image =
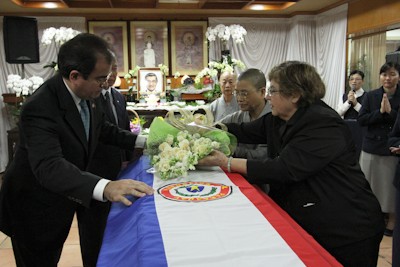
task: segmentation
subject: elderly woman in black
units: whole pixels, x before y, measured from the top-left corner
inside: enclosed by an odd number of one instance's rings
[[[268,99],[271,105],[272,112],[252,122],[239,124],[227,124],[229,132],[233,133],[241,143],[268,143],[269,159],[260,160],[229,158],[217,151],[200,161],[200,165],[216,165],[245,175],[250,183],[270,183],[270,196],[295,220],[344,266],[376,266],[380,244],[385,226],[379,204],[358,164],[354,144],[348,128],[338,114],[321,100],[325,93],[325,86],[314,67],[302,62],[290,61],[274,67],[268,75],[272,85],[268,90]]]

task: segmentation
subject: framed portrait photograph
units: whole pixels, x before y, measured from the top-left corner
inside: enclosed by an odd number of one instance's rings
[[[136,66],[147,68],[156,68],[160,63],[169,67],[168,50],[168,26],[166,21],[162,22],[150,21],[132,21],[130,24],[130,34],[131,38],[130,42],[131,48],[131,57],[132,69]]]
[[[171,24],[171,62],[172,74],[178,71],[182,74],[193,75],[197,75],[208,63],[207,45],[205,41],[205,34],[207,26],[207,21],[173,21]]]
[[[138,71],[138,97],[140,98],[141,94],[147,96],[152,94],[154,95],[158,95],[163,92],[164,92],[165,88],[164,87],[164,79],[165,77],[160,68],[140,68]]]
[[[128,48],[127,27],[127,23],[118,21],[119,22],[107,21],[103,22],[95,21],[88,21],[89,33],[91,33],[101,37],[107,41],[115,54],[117,60],[118,68],[118,75],[123,76],[127,73],[129,69],[128,54]]]

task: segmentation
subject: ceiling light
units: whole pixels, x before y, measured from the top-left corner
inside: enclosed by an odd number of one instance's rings
[[[199,0],[159,0],[159,3],[170,4],[192,4],[197,3],[195,4],[199,3]]]
[[[42,4],[44,8],[53,9],[53,8],[57,8],[58,6],[56,3],[52,2],[46,2]]]
[[[264,5],[258,4],[254,4],[250,6],[250,9],[253,10],[264,10],[265,6],[264,8]]]

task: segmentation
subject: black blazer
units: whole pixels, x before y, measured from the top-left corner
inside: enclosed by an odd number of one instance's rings
[[[19,126],[20,141],[14,159],[4,175],[4,179],[0,194],[0,230],[9,236],[15,233],[13,229],[18,226],[20,231],[26,227],[33,227],[23,219],[29,217],[31,221],[42,221],[51,222],[56,213],[58,223],[68,225],[72,220],[77,205],[89,206],[91,201],[94,188],[101,177],[85,171],[99,141],[131,149],[133,150],[137,135],[121,130],[117,127],[105,121],[101,104],[97,101],[88,101],[91,115],[90,142],[87,141],[80,115],[71,95],[64,84],[61,76],[58,74],[44,83],[28,100],[23,106]]]
[[[388,145],[388,135],[391,131],[396,119],[400,103],[400,94],[399,85],[398,85],[395,93],[389,101],[392,109],[390,114],[385,113],[381,115],[380,109],[384,91],[383,86],[367,93],[363,101],[361,110],[359,114],[358,121],[361,126],[365,126],[363,143],[362,146],[362,150],[370,154],[383,155],[387,156],[391,154]]]
[[[123,161],[127,161],[131,159],[132,151],[130,150],[121,149],[118,147],[112,145],[108,145],[100,142],[96,148],[96,150],[88,166],[88,171],[89,171],[100,176],[111,180],[115,180],[119,173],[121,169],[121,165]],[[118,119],[118,127],[122,129],[130,131],[130,124],[128,115],[126,109],[126,102],[124,96],[115,89],[111,87],[111,92]],[[106,120],[110,122],[113,114],[108,112],[108,111],[105,107],[105,116]],[[102,93],[99,97],[99,101],[105,106],[105,101]]]
[[[400,116],[398,113],[397,118],[392,131],[389,135],[388,146],[391,147],[399,147],[400,145]],[[393,183],[395,187],[399,190],[400,190],[400,161],[399,161],[396,168],[396,171]],[[398,154],[397,155],[399,158],[400,156],[399,154]]]
[[[268,114],[250,123],[234,124],[227,124],[229,131],[235,135],[240,143],[267,143],[270,159],[260,160],[247,160],[247,179],[252,183],[270,183],[270,196],[295,220],[325,248],[333,248],[357,242],[383,232],[384,224],[379,203],[372,191],[358,163],[351,134],[343,119],[332,109],[321,101],[319,103],[298,110],[287,123],[277,117]]]

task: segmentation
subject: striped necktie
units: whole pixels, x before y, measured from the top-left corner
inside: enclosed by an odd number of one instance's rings
[[[81,109],[80,113],[81,117],[85,130],[87,141],[89,138],[90,118],[89,108],[88,108],[86,100],[81,100],[79,104],[81,108]]]

